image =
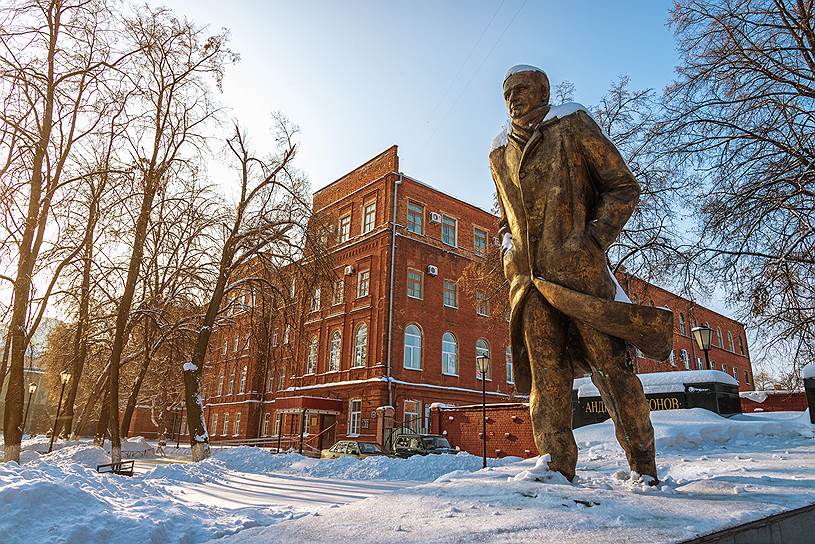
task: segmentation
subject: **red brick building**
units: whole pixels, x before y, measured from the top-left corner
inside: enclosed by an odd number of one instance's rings
[[[505,306],[491,308],[486,296],[465,297],[458,282],[465,268],[496,242],[497,218],[492,214],[400,173],[396,145],[313,194],[313,213],[335,225],[332,252],[335,276],[333,284],[310,290],[299,333],[281,325],[272,330],[273,353],[262,358],[249,337],[252,311],[236,315],[232,324],[213,333],[205,380],[207,421],[212,441],[298,434],[302,431],[309,446],[319,449],[346,435],[374,439],[377,419],[382,417],[376,408],[394,406],[397,424],[428,430],[431,403],[462,404],[480,403],[482,385],[474,366],[478,351],[491,355],[491,369],[486,381],[487,401],[493,403],[515,400]],[[697,350],[691,344],[690,329],[694,322],[708,322],[728,340],[714,348],[711,358],[746,385],[752,378],[743,327],[736,322],[634,278],[620,278],[631,289],[633,298],[671,307],[677,317],[674,362],[637,361],[641,371],[685,369],[683,352],[687,352],[690,368],[696,368]],[[254,298],[245,294],[241,308],[252,308]],[[292,284],[293,292],[306,287]]]

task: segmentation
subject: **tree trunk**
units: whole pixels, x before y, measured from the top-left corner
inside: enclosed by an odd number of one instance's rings
[[[155,172],[149,171],[145,183],[145,191],[135,229],[133,244],[124,291],[118,307],[116,323],[116,329],[110,357],[110,383],[108,400],[110,405],[109,409],[111,442],[111,462],[116,463],[121,462],[121,440],[119,430],[119,367],[122,355],[127,338],[128,326],[134,295],[144,251],[145,240],[153,201],[158,185]]]
[[[128,436],[132,418],[137,402],[139,393],[151,361],[150,338],[149,329],[150,331],[150,320],[145,318],[144,357],[136,379],[134,383],[127,402],[121,425],[121,433],[124,437]]]
[[[100,409],[100,415],[97,424],[93,442],[95,446],[102,447],[104,443],[104,438],[109,425],[110,418],[109,413],[110,409],[110,405],[108,401],[108,394],[106,393]]]

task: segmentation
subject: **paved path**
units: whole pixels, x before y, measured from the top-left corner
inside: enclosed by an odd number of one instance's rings
[[[419,482],[403,481],[376,481],[315,478],[283,474],[256,474],[233,471],[229,471],[224,480],[216,482],[196,483],[187,483],[182,486],[168,486],[179,500],[191,503],[203,503],[229,509],[235,509],[251,506],[290,507],[296,510],[312,511],[316,508],[338,506],[373,496],[416,485]],[[135,473],[143,473],[158,465],[189,461],[164,458],[135,460]]]

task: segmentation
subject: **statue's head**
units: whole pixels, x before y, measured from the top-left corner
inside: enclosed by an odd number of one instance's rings
[[[504,97],[510,117],[514,119],[519,119],[538,107],[548,105],[550,96],[550,86],[548,78],[542,70],[533,66],[525,65],[519,65],[509,69],[503,82]]]

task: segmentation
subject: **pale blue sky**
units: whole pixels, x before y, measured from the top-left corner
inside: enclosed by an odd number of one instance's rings
[[[393,144],[398,144],[403,172],[484,208],[490,208],[493,189],[487,166],[488,145],[506,116],[501,93],[503,74],[511,64],[534,64],[546,70],[553,84],[570,79],[577,87],[575,100],[588,105],[597,101],[612,80],[623,73],[631,76],[633,86],[661,89],[672,79],[675,57],[672,35],[666,24],[671,1],[561,2],[536,0],[376,2],[372,1],[261,1],[169,0],[161,2],[201,24],[231,29],[233,48],[243,56],[240,63],[227,72],[223,100],[249,129],[258,148],[267,144],[269,112],[279,109],[302,128],[299,163],[316,190]]]

